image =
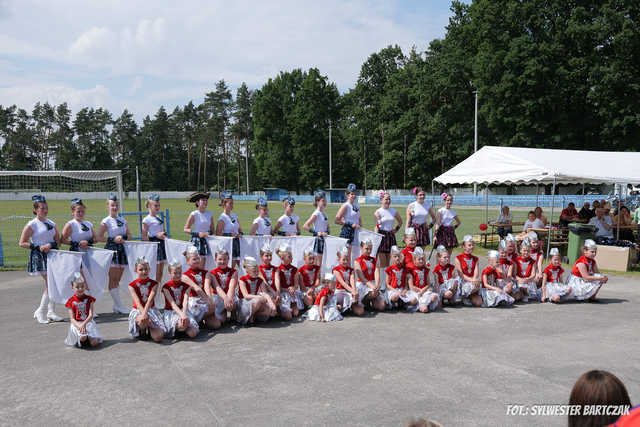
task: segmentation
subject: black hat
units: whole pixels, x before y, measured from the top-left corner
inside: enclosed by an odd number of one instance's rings
[[[209,199],[211,193],[207,192],[194,192],[187,198],[187,202],[194,203],[201,199]]]

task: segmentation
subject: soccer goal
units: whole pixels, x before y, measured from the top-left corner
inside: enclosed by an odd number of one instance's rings
[[[106,199],[110,192],[118,194],[120,200],[124,200],[122,181],[122,174],[120,170],[88,170],[84,171],[0,171],[0,200],[29,200],[33,194],[41,193],[51,200],[65,200],[71,197],[77,197],[89,199],[98,198]]]

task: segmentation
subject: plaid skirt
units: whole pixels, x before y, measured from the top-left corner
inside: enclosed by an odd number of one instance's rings
[[[40,273],[46,273],[47,269],[47,256],[38,249],[32,249],[29,256],[27,267],[27,272],[33,275],[36,275]]]
[[[413,227],[416,233],[417,242],[417,246],[425,246],[430,244],[429,228],[426,222],[422,224],[413,224]]]
[[[107,242],[104,247],[106,249],[111,250],[116,252],[113,254],[112,263],[113,265],[124,266],[128,265],[128,259],[126,253],[125,248],[123,244],[117,244],[113,242]]]
[[[382,230],[378,230],[378,233],[382,234],[383,237],[380,245],[378,249],[378,253],[390,253],[391,247],[397,244],[396,239],[395,232],[392,230],[388,231]]]
[[[436,234],[437,244],[445,246],[447,248],[453,248],[459,245],[455,232],[455,228],[451,226],[440,226],[438,229]]]
[[[350,224],[346,224],[342,226],[342,228],[339,237],[347,239],[347,245],[351,245],[354,239],[354,229]]]
[[[165,241],[156,237],[151,237],[150,236],[149,241],[154,242],[158,242],[157,251],[157,262],[162,262],[167,260],[167,258],[165,246]]]
[[[324,252],[324,248],[325,244],[324,237],[316,237],[314,245],[314,251],[318,254],[323,254]]]
[[[192,236],[190,240],[190,241],[198,250],[199,255],[204,256],[212,255],[211,254],[210,249],[206,238],[201,238],[197,236]]]

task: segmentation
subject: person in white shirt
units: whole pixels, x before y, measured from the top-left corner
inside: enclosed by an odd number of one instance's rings
[[[534,211],[528,211],[528,218],[525,222],[523,228],[523,232],[518,236],[519,240],[524,239],[532,229],[540,229],[545,227],[543,222],[537,217]]]
[[[330,234],[328,217],[324,210],[327,204],[326,193],[321,190],[316,190],[314,193],[314,205],[316,208],[307,221],[303,225],[303,229],[313,234],[316,238],[314,245],[314,252],[319,255],[316,258],[316,264],[321,266],[322,260],[322,255],[324,252],[324,238]]]
[[[611,216],[605,215],[605,209],[601,208],[596,208],[596,216],[590,219],[589,224],[597,226],[596,234],[595,235],[596,239],[600,237],[607,238],[613,238],[613,228]]]
[[[258,212],[258,217],[254,219],[250,232],[251,235],[265,236],[269,236],[272,234],[271,221],[268,216],[269,210],[267,200],[263,197],[259,197],[256,205],[256,209]]]
[[[375,231],[383,235],[382,241],[379,246],[378,253],[379,268],[385,268],[389,266],[391,248],[396,245],[396,238],[395,234],[402,226],[403,221],[396,209],[390,207],[391,199],[390,194],[382,190],[379,195],[380,197],[381,207],[374,212],[374,216],[376,221]]]
[[[240,238],[242,237],[243,233],[238,216],[232,212],[234,207],[234,203],[231,191],[222,191],[220,205],[223,209],[223,210],[218,219],[216,227],[216,235],[221,236],[233,237],[232,248],[232,268],[238,268],[240,261]]]

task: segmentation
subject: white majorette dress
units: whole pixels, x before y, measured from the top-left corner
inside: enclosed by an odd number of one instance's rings
[[[530,276],[535,265],[535,261],[530,257],[525,258],[521,256],[516,259],[515,265],[516,267],[516,276],[520,278],[526,278]],[[519,288],[527,290],[527,295],[523,295],[523,302],[527,302],[529,299],[540,300],[542,294],[541,289],[538,288],[535,279],[524,283],[519,283]]]
[[[299,217],[294,214],[290,215],[283,214],[277,221],[281,224],[280,231],[285,234],[291,234],[296,235],[297,231],[297,225],[299,221]]]
[[[254,298],[251,299],[245,298],[241,291],[237,294],[239,298],[238,303],[237,321],[243,325],[247,324],[254,310],[254,303],[259,300]],[[258,295],[262,293],[262,288],[264,281],[259,277],[253,278],[248,274],[238,279],[244,282],[250,295]],[[268,320],[270,316],[264,316],[255,316],[255,321],[264,322]]]
[[[233,212],[228,215],[224,212],[219,215],[218,221],[223,221],[224,225],[222,235],[227,237],[232,236],[239,233],[239,220],[237,215]],[[236,260],[240,259],[240,242],[238,237],[234,237],[232,244],[232,259]]]
[[[314,228],[314,235],[317,235],[314,246],[314,251],[319,254],[323,254],[324,250],[324,237],[317,236],[318,233],[327,233],[328,235],[329,225],[328,218],[327,214],[323,211],[316,209],[312,214],[316,219],[313,226]]]
[[[397,213],[396,209],[392,208],[385,209],[383,208],[378,208],[375,212],[377,219],[378,232],[384,236],[378,249],[378,253],[390,253],[391,247],[397,244],[394,230],[395,216]]]
[[[501,293],[485,287],[483,282],[483,286],[481,289],[481,294],[483,301],[483,306],[488,307],[496,307],[500,305],[511,305],[515,302],[514,298],[504,292]],[[486,276],[489,285],[503,289],[506,283],[503,279],[501,271],[499,269],[491,267],[486,267],[482,272],[482,276]]]
[[[368,256],[362,255],[355,260],[359,265],[366,281],[370,281],[375,282],[376,258]],[[360,280],[358,276],[356,276],[356,287],[358,294],[358,302],[361,303],[368,293],[369,294],[373,290]]]
[[[107,233],[107,242],[104,248],[115,252],[113,256],[112,263],[114,265],[123,267],[128,265],[128,261],[124,245],[115,243],[114,240],[117,236],[121,236],[126,241],[128,237],[126,232],[127,226],[127,222],[123,217],[119,216],[115,217],[107,216],[101,222],[101,224],[105,225]]]
[[[216,278],[218,284],[227,295],[230,288],[230,284],[234,274],[235,274],[236,270],[232,268],[226,267],[224,268],[218,267],[208,272]],[[226,309],[223,298],[218,295],[216,289],[212,287],[212,297],[215,307],[215,316],[222,321],[227,310]],[[236,310],[239,310],[238,301],[238,287],[236,287],[235,295],[231,295],[231,299],[236,303]]]
[[[186,311],[186,307],[183,307],[184,295],[191,290],[189,286],[181,281],[170,280],[163,285],[162,289],[164,297],[164,291],[169,292],[176,304],[181,310]],[[163,315],[163,319],[165,328],[165,335],[169,338],[174,337],[177,326],[181,316],[174,310],[165,297],[165,303]],[[189,319],[189,327],[199,331],[199,327],[197,322],[189,313],[185,313]]]
[[[569,292],[571,288],[569,285],[561,282],[561,278],[565,270],[559,265],[556,267],[549,265],[544,269],[543,274],[546,275],[546,291],[547,299],[551,300],[552,296],[559,296],[562,302],[573,298],[573,295]]]
[[[128,286],[134,290],[141,304],[146,305],[151,291],[159,283],[149,278],[145,279],[137,279],[130,283]],[[151,301],[151,305],[147,313],[150,320],[152,328],[160,328],[166,333],[163,316],[158,309],[154,307],[155,301]],[[136,321],[137,316],[141,314],[142,307],[137,307],[134,301],[129,317],[129,332],[133,338],[139,337],[140,331]]]
[[[199,255],[204,256],[211,255],[209,246],[206,238],[199,238],[199,232],[207,232],[211,233],[212,212],[207,210],[202,213],[198,210],[195,210],[189,214],[194,217],[194,221],[191,227],[191,237],[190,242],[198,249]]]
[[[292,304],[296,304],[297,308],[300,310],[304,309],[303,293],[296,289],[293,298],[288,290],[291,287],[295,285],[295,277],[297,273],[297,268],[290,264],[286,266],[282,263],[277,269],[276,274],[280,274],[281,300],[280,307],[282,311],[291,311]]]
[[[305,318],[314,321],[321,321],[322,319],[320,315],[320,304],[322,297],[327,297],[323,306],[323,313],[325,321],[330,322],[343,320],[343,317],[336,306],[336,299],[334,293],[325,286],[319,293],[316,298],[313,305],[304,315]]]
[[[92,223],[88,221],[79,222],[75,218],[67,222],[68,225],[70,225],[72,231],[69,237],[70,243],[70,251],[82,252],[86,252],[86,249],[79,248],[79,242],[84,240],[88,241],[90,247],[93,245],[93,227]]]
[[[456,259],[459,261],[463,274],[468,277],[472,277],[478,262],[478,257],[468,254],[463,253],[456,256]],[[464,280],[463,278],[460,278],[460,295],[462,298],[464,304],[471,303],[468,300],[475,288],[472,282]]]
[[[354,239],[354,230],[351,224],[359,224],[361,214],[359,206],[354,202],[353,204],[346,202],[341,206],[346,208],[344,216],[345,225],[343,225],[339,237],[347,239],[347,244],[351,245]]]
[[[148,229],[148,235],[149,241],[156,242],[158,243],[157,248],[157,262],[160,263],[165,262],[167,258],[165,246],[165,241],[157,237],[158,234],[164,232],[164,221],[157,216],[146,215],[142,222],[147,225]]]
[[[583,278],[577,266],[581,263],[586,265],[589,274],[593,275],[593,268],[596,264],[596,261],[585,256],[581,256],[575,263],[572,269],[571,275],[567,283],[571,288],[571,295],[577,300],[586,300],[592,297],[599,289],[602,286],[600,282],[596,281],[589,281]]]
[[[385,269],[386,276],[390,278],[390,286],[386,288],[383,294],[386,302],[387,308],[393,308],[391,300],[393,296],[398,295],[399,299],[405,303],[409,302],[418,295],[414,292],[412,296],[409,290],[404,296],[402,293],[407,285],[407,276],[410,272],[402,265],[393,264]]]
[[[336,299],[336,304],[341,306],[343,313],[347,311],[352,306],[353,300],[351,293],[346,290],[338,280],[336,280],[336,289],[334,292]],[[350,267],[343,267],[341,264],[333,268],[332,273],[337,277],[340,275],[343,279],[345,283],[350,283],[350,277],[354,270]]]
[[[408,205],[409,210],[411,213],[411,224],[407,224],[407,227],[412,227],[415,229],[417,241],[417,246],[425,246],[430,243],[429,232],[429,226],[426,224],[429,216],[429,210],[431,209],[431,205],[426,199],[421,205],[417,200]]]
[[[416,298],[419,304],[412,306],[407,306],[408,311],[415,311],[419,309],[419,306],[427,306],[429,311],[433,311],[437,309],[440,301],[440,297],[437,292],[434,291],[433,287],[429,286],[429,289],[425,291],[420,297],[417,292],[410,290],[408,291],[408,295],[412,298]],[[412,275],[414,286],[422,290],[426,287],[429,274],[429,268],[425,266],[421,267],[415,267],[408,273]],[[436,299],[432,301],[434,295]]]
[[[75,320],[79,322],[84,322],[89,315],[90,308],[91,304],[95,302],[95,298],[84,293],[81,297],[75,294],[64,304],[67,308],[71,309]],[[66,345],[81,347],[81,337],[87,337],[96,339],[101,343],[103,340],[101,335],[93,319],[86,324],[86,334],[81,334],[76,326],[71,322],[65,342]]]
[[[55,223],[47,218],[43,223],[37,217],[26,223],[32,230],[31,242],[32,244],[27,266],[27,272],[31,275],[36,275],[45,274],[47,270],[47,259],[46,255],[40,251],[39,247],[50,243],[54,249],[57,245],[54,239],[55,235]]]
[[[207,300],[199,296],[198,293],[191,289],[189,294],[188,305],[187,309],[189,314],[198,322],[202,321],[209,308]],[[189,269],[182,274],[187,275],[204,293],[204,284],[207,271],[198,269]]]
[[[458,241],[455,232],[454,222],[457,215],[456,211],[452,209],[448,209],[442,206],[438,211],[437,216],[439,219],[439,224],[436,236],[438,245],[442,245],[447,248],[458,247]]]
[[[459,278],[454,276],[455,266],[451,264],[444,266],[437,264],[433,272],[437,286],[436,290],[439,295],[440,299],[443,299],[446,292],[451,291],[455,288],[454,301],[460,301],[461,299],[460,293]]]
[[[263,217],[258,217],[254,219],[253,224],[257,224],[258,226],[256,230],[256,235],[261,236],[267,235],[271,235],[272,234],[271,223],[270,219],[267,217],[261,218]]]

